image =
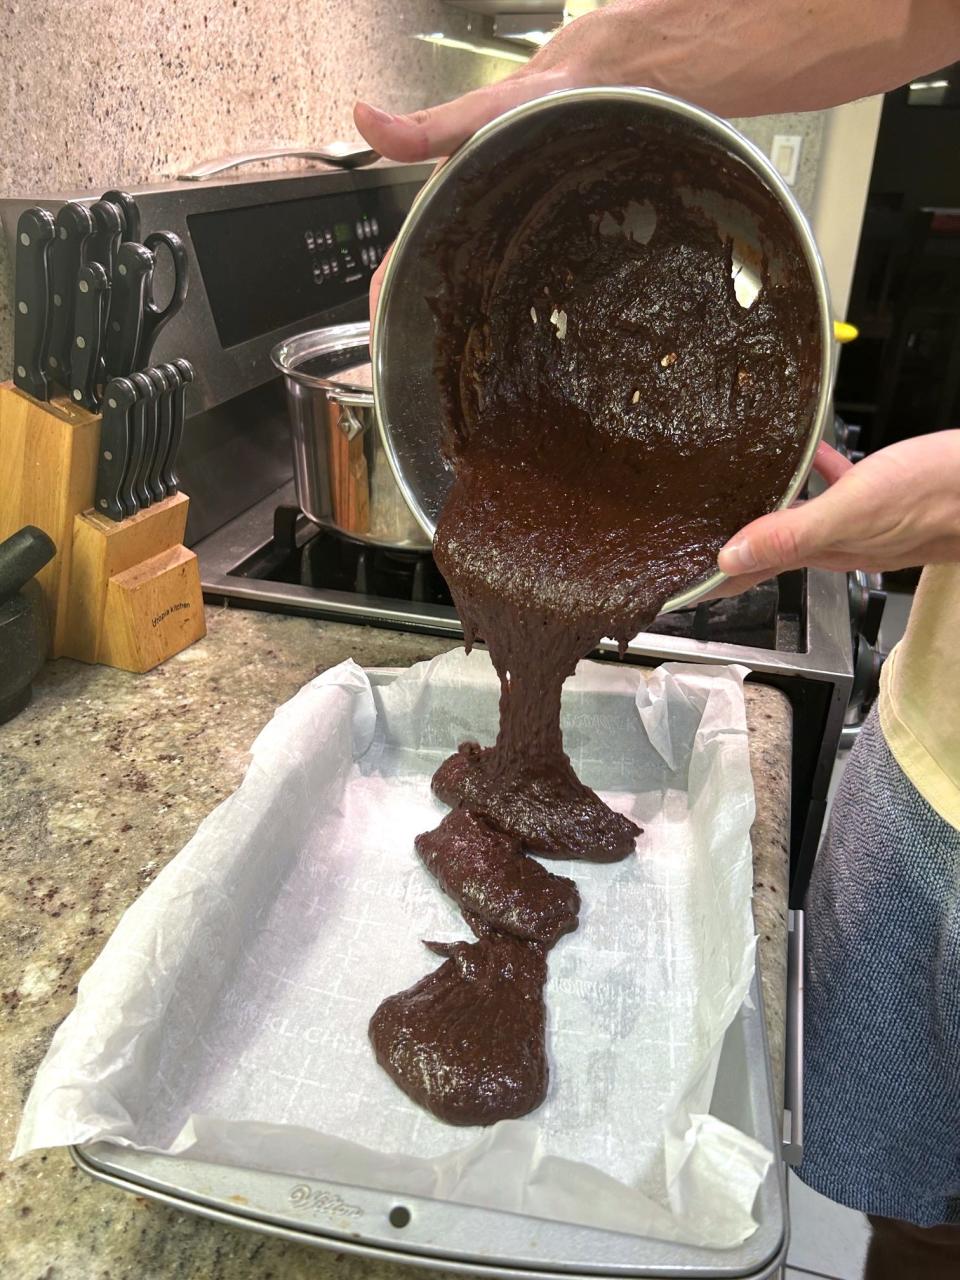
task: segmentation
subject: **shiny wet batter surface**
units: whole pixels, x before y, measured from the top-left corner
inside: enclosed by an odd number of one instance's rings
[[[443,281],[437,298],[437,377],[443,390],[447,447],[456,477],[438,524],[433,550],[464,624],[467,646],[483,639],[501,681],[500,730],[494,745],[465,744],[435,773],[434,789],[456,812],[416,843],[422,859],[481,935],[477,942],[432,949],[449,958],[435,973],[380,1006],[370,1025],[377,1058],[401,1088],[442,1120],[471,1125],[524,1114],[541,1103],[547,1087],[544,1004],[545,950],[575,924],[579,900],[571,880],[551,876],[528,856],[613,861],[631,854],[640,830],[579,782],[563,749],[560,716],[562,682],[605,635],[626,643],[655,617],[664,602],[712,573],[719,549],[738,529],[776,506],[800,463],[813,411],[820,363],[814,290],[783,211],[760,195],[758,183],[743,167],[690,144],[673,146],[669,128],[639,128],[603,112],[581,129],[565,129],[535,155],[465,178],[461,216],[433,244]],[[747,248],[707,214],[736,198],[753,218],[763,243],[780,246],[776,268],[752,254],[760,293],[752,299],[736,279]]]

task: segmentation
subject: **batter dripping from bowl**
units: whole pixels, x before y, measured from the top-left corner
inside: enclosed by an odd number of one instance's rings
[[[576,888],[532,862],[530,856],[611,861],[633,853],[639,829],[579,781],[563,749],[560,719],[562,683],[605,636],[625,644],[652,621],[665,601],[714,572],[718,549],[738,530],[777,505],[802,459],[819,370],[818,316],[813,284],[782,209],[756,201],[761,238],[781,250],[777,276],[760,263],[760,292],[747,306],[738,295],[733,241],[720,235],[694,194],[704,186],[750,205],[757,180],[698,144],[671,147],[669,124],[652,130],[616,115],[565,127],[534,155],[465,177],[459,220],[438,233],[433,248],[444,282],[434,305],[437,318],[436,365],[455,480],[438,523],[433,549],[464,626],[467,647],[483,639],[500,680],[500,730],[493,746],[466,743],[434,774],[434,791],[456,811],[416,844],[427,866],[461,907],[478,941],[431,946],[446,962],[415,986],[382,1002],[370,1024],[377,1059],[401,1088],[442,1120],[479,1125],[526,1114],[542,1103],[548,1084],[545,1030],[546,951],[576,923]]]

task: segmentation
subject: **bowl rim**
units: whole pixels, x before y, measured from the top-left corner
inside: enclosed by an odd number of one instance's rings
[[[811,228],[792,191],[764,153],[729,122],[692,103],[657,90],[631,86],[600,86],[558,90],[513,107],[481,127],[432,173],[415,198],[388,255],[371,336],[373,394],[377,427],[394,479],[419,524],[432,541],[436,529],[400,465],[389,426],[380,371],[383,363],[382,322],[396,286],[404,250],[438,191],[460,171],[474,151],[491,138],[530,117],[572,102],[604,102],[643,106],[683,120],[712,135],[752,170],[779,200],[796,235],[810,274],[817,301],[821,351],[819,390],[806,445],[790,483],[774,510],[781,510],[793,504],[810,475],[832,404],[832,377],[835,359],[832,308],[824,266]],[[711,595],[730,576],[718,570],[665,602],[661,614],[688,607]]]

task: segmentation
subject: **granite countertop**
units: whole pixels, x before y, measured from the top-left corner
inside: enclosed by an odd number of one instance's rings
[[[210,608],[207,638],[143,677],[63,660],[48,664],[37,680],[33,705],[0,730],[0,1044],[0,1147],[11,1149],[23,1101],[55,1029],[72,1007],[77,985],[128,905],[190,838],[201,820],[239,784],[246,766],[248,747],[275,709],[315,674],[350,655],[364,666],[406,666],[456,646],[455,641],[247,611]],[[294,1244],[197,1218],[95,1182],[75,1169],[67,1152],[58,1148],[0,1166],[0,1275],[15,1280],[145,1280],[203,1276],[205,1280],[287,1280],[334,1275],[347,1280],[376,1269],[378,1280],[415,1276],[416,1271]],[[782,1079],[785,985],[791,714],[786,698],[774,689],[747,685],[746,702],[758,810],[753,832],[759,958],[775,1078]]]

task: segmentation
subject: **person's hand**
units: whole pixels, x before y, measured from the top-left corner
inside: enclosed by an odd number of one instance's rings
[[[719,569],[732,576],[714,595],[731,596],[786,570],[807,567],[841,571],[881,572],[931,563],[960,561],[960,430],[943,431],[897,443],[869,456],[854,466],[828,445],[820,445],[814,466],[831,486],[820,496],[756,520],[736,534],[718,554]]]
[[[595,85],[642,85],[681,96],[725,117],[819,109],[898,87],[913,76],[960,58],[960,6],[956,0],[792,0],[745,0],[735,5],[718,5],[712,0],[618,0],[565,26],[516,73],[443,105],[403,115],[391,114],[362,102],[355,105],[354,118],[360,133],[377,152],[394,160],[415,161],[446,155],[485,124],[512,107],[556,90]]]

